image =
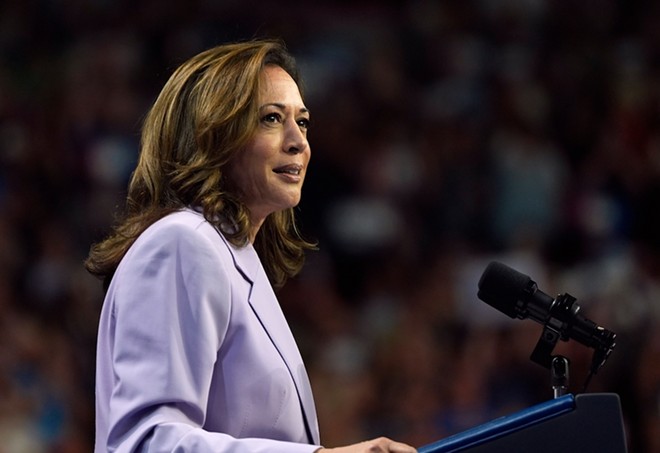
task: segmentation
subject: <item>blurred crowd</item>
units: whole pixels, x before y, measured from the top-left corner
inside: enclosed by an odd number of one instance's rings
[[[486,264],[495,259],[531,276],[546,294],[572,293],[587,317],[618,334],[616,351],[591,382],[587,390],[619,393],[630,452],[660,452],[660,26],[660,4],[649,1],[492,0],[309,2],[265,2],[253,6],[234,0],[157,1],[153,0],[4,0],[0,5],[0,433],[2,453],[74,453],[91,451],[94,422],[94,356],[96,325],[103,296],[100,284],[81,266],[91,243],[103,237],[113,222],[137,156],[141,120],[171,71],[187,57],[218,43],[264,36],[283,37],[302,68],[306,101],[312,113],[312,162],[298,214],[304,235],[319,242],[319,251],[310,254],[304,271],[278,294],[309,368],[325,445],[332,446],[383,434],[419,446],[553,397],[549,371],[528,359],[541,333],[540,324],[511,319],[477,299],[477,282]],[[571,359],[570,391],[581,392],[593,350],[572,341],[559,343],[555,352]]]

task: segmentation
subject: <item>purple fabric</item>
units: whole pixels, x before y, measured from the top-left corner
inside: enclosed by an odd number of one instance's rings
[[[100,320],[97,353],[96,415],[96,452],[294,452],[311,452],[318,448],[319,438],[317,419],[310,384],[297,346],[256,253],[251,245],[239,248],[233,246],[196,211],[186,210],[168,216],[154,224],[141,235],[123,259],[108,290]],[[306,424],[311,432],[312,439],[307,435]]]

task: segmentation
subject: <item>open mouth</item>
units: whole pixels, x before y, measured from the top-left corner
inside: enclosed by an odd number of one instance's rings
[[[302,166],[294,164],[290,164],[292,165],[287,165],[273,169],[274,172],[278,174],[285,174],[289,175],[298,176],[300,175],[302,170]]]

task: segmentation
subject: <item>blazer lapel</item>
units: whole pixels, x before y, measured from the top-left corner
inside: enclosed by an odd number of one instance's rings
[[[233,256],[236,267],[251,285],[249,303],[264,329],[280,354],[291,375],[298,393],[311,442],[317,445],[320,441],[317,416],[310,383],[297,345],[257,254],[252,245],[239,248],[227,242],[221,233],[220,235],[227,244]]]

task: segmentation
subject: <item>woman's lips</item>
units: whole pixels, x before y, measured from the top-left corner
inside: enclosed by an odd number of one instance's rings
[[[303,168],[302,165],[296,164],[289,164],[280,167],[274,168],[273,171],[280,176],[280,177],[288,182],[295,183],[299,183],[302,179],[302,172]]]

